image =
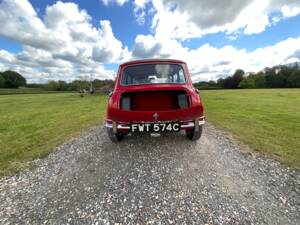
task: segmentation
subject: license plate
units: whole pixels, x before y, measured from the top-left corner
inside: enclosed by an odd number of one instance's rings
[[[169,132],[179,132],[180,130],[180,124],[175,122],[171,123],[135,123],[131,124],[130,128],[131,132]]]

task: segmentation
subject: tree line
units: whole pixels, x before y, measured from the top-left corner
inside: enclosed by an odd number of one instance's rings
[[[242,69],[237,69],[233,75],[225,78],[221,78],[216,81],[202,81],[194,84],[195,87],[199,89],[217,89],[224,88],[222,89],[253,88],[300,88],[300,69],[297,63],[292,66],[281,65],[265,69],[256,73],[245,73]],[[7,71],[3,72],[0,72],[0,88],[17,88],[21,86],[31,88],[38,88],[50,91],[70,91],[89,92],[93,92],[98,89],[104,89],[100,92],[108,92],[114,86],[114,80],[101,80],[97,79],[90,81],[83,79],[70,82],[59,80],[58,81],[50,80],[46,84],[34,83],[28,84],[25,78],[20,74],[14,71]]]
[[[60,80],[57,81],[53,80],[49,80],[47,83],[43,84],[28,84],[27,87],[32,88],[40,88],[44,89],[48,91],[67,91],[88,92],[93,92],[96,90],[103,88],[108,89],[112,89],[113,85],[114,85],[114,81],[109,79],[103,80],[95,79],[91,81],[83,80],[75,80],[71,82],[68,82]],[[108,90],[104,90],[105,93]]]
[[[106,92],[113,87],[115,81],[109,79],[103,80],[95,79],[91,81],[85,80],[87,79],[76,80],[69,82],[64,81],[60,80],[57,81],[53,80],[49,80],[46,84],[38,83],[30,83],[28,84],[26,80],[22,75],[17,72],[13,71],[6,71],[4,72],[0,72],[0,88],[17,88],[22,87],[43,89],[49,91],[68,91],[89,92],[93,92],[98,89],[105,88],[104,92]]]
[[[194,84],[195,87],[199,89],[217,89],[221,88],[226,89],[232,89],[243,88],[241,89],[250,88],[295,88],[300,87],[300,67],[296,64],[292,66],[279,65],[281,66],[275,66],[271,68],[266,68],[262,71],[255,73],[249,73],[246,75],[244,71],[238,68],[233,75],[225,78],[221,78],[216,81],[210,80],[212,81],[202,81]]]

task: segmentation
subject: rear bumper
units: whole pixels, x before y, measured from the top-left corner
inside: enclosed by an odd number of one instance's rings
[[[129,131],[130,129],[130,123],[123,123],[125,122],[119,123],[115,121],[106,121],[105,123],[105,127],[109,129],[113,129],[123,131]],[[205,117],[203,116],[199,118],[200,119],[189,121],[182,121],[178,122],[180,123],[181,130],[191,129],[195,127],[195,122],[198,122],[199,126],[201,126],[205,124]],[[157,121],[160,122],[164,122],[162,121]]]
[[[115,121],[119,123],[139,123],[146,122],[165,121],[190,121],[203,117],[203,109],[202,105],[199,105],[191,107],[184,109],[175,110],[167,111],[132,111],[124,110],[113,108],[109,108],[107,112],[107,121]],[[158,113],[158,117],[154,121],[153,115]]]

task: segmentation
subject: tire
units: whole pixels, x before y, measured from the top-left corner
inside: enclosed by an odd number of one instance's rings
[[[201,126],[197,127],[199,128],[196,132],[196,129],[194,128],[190,130],[186,130],[186,137],[189,139],[194,141],[199,140],[202,134],[203,127]]]
[[[116,133],[116,135],[113,131],[113,129],[109,128],[108,127],[107,131],[109,139],[114,143],[116,143],[120,142],[123,138],[124,135],[120,133]]]

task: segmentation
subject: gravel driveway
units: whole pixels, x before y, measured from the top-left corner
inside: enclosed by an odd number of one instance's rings
[[[0,224],[154,224],[296,224],[300,222],[300,173],[286,168],[273,160],[254,154],[241,153],[222,133],[211,126],[206,126],[201,140],[197,142],[188,141],[183,134],[171,134],[158,138],[132,136],[127,138],[119,144],[112,144],[106,135],[104,128],[100,125],[91,129],[82,135],[59,147],[46,159],[38,161],[35,169],[24,171],[18,175],[0,180]]]

